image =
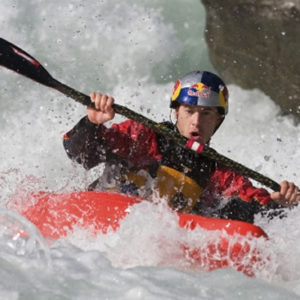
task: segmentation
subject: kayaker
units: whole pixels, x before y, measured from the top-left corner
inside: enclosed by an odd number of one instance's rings
[[[139,195],[148,199],[155,192],[159,197],[166,198],[170,206],[179,211],[188,212],[209,216],[235,219],[253,222],[255,214],[263,208],[292,207],[300,201],[299,189],[293,182],[282,181],[280,192],[274,192],[270,194],[266,189],[254,187],[247,178],[210,159],[182,148],[172,141],[146,127],[131,120],[125,121],[107,128],[104,124],[114,118],[115,113],[112,107],[115,99],[105,94],[92,92],[90,96],[95,105],[96,109],[88,108],[87,113],[74,128],[64,135],[64,146],[69,157],[81,164],[88,170],[104,162],[105,168],[102,176],[92,184],[89,189],[109,190]],[[168,122],[162,123],[167,127],[178,132],[187,138],[198,142],[202,144],[209,145],[210,140],[223,121],[228,111],[228,90],[223,81],[215,74],[205,71],[196,71],[187,74],[175,83],[170,105],[174,112],[176,123]]]

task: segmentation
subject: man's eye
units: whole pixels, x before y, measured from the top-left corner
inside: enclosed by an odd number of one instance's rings
[[[201,112],[201,115],[205,116],[209,116],[210,117],[214,115],[216,113],[214,111],[206,110],[205,110]]]
[[[203,111],[202,114],[205,115],[211,115],[214,113],[211,111]]]

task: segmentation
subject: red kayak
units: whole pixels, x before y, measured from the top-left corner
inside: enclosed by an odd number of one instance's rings
[[[31,195],[29,201],[34,204],[26,207],[21,213],[24,216],[37,227],[45,238],[58,239],[65,236],[75,228],[87,228],[95,234],[101,232],[105,234],[110,229],[116,231],[120,226],[120,221],[125,218],[130,212],[130,207],[145,200],[131,196],[105,192],[84,191],[64,194],[55,194],[42,192]],[[231,267],[248,275],[253,276],[253,271],[252,266],[260,260],[259,253],[251,249],[250,243],[252,239],[262,237],[267,238],[266,233],[259,227],[245,222],[204,217],[188,214],[177,213],[179,226],[188,230],[193,230],[198,227],[210,231],[219,231],[219,240],[208,244],[204,255],[197,245],[193,248],[182,245],[182,255],[192,260],[195,264],[204,266],[208,270],[213,270],[218,268]],[[231,239],[235,235],[243,237],[243,240],[235,238]]]

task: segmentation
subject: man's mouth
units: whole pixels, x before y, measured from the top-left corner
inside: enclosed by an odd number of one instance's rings
[[[193,132],[191,132],[190,135],[190,139],[197,140],[199,140],[201,137],[200,133],[195,131]]]

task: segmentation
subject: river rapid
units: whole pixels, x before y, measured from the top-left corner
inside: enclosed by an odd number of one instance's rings
[[[65,192],[86,189],[87,184],[96,178],[102,170],[101,165],[88,172],[67,158],[62,145],[62,136],[86,113],[84,107],[56,91],[38,84],[1,67],[0,72],[0,264],[0,299],[241,299],[300,299],[300,228],[300,207],[287,212],[288,218],[268,221],[260,217],[255,220],[269,235],[268,242],[260,239],[252,244],[262,252],[264,268],[258,267],[252,279],[230,268],[208,272],[200,269],[194,270],[182,259],[175,259],[171,242],[178,240],[189,242],[209,239],[208,235],[201,230],[185,234],[175,226],[176,220],[163,205],[155,207],[143,204],[135,208],[119,232],[92,238],[79,229],[61,241],[50,242],[44,239],[33,225],[12,210],[7,210],[6,204],[9,199],[35,191]],[[156,121],[167,120],[171,117],[168,105],[173,83],[179,76],[196,69],[214,71],[209,59],[204,37],[205,11],[199,0],[138,0],[94,0],[88,1],[2,0],[0,4],[1,36],[19,46],[40,61],[53,77],[82,92],[100,91],[113,95],[118,103],[126,106]],[[211,146],[221,153],[279,182],[286,179],[300,184],[300,126],[295,124],[291,116],[282,116],[278,107],[259,90],[244,90],[237,86],[229,85],[230,103],[228,116],[214,137]],[[29,239],[14,237],[9,225],[17,223],[30,233]],[[160,251],[161,240],[166,242],[165,251]],[[118,115],[114,121],[124,120]]]

